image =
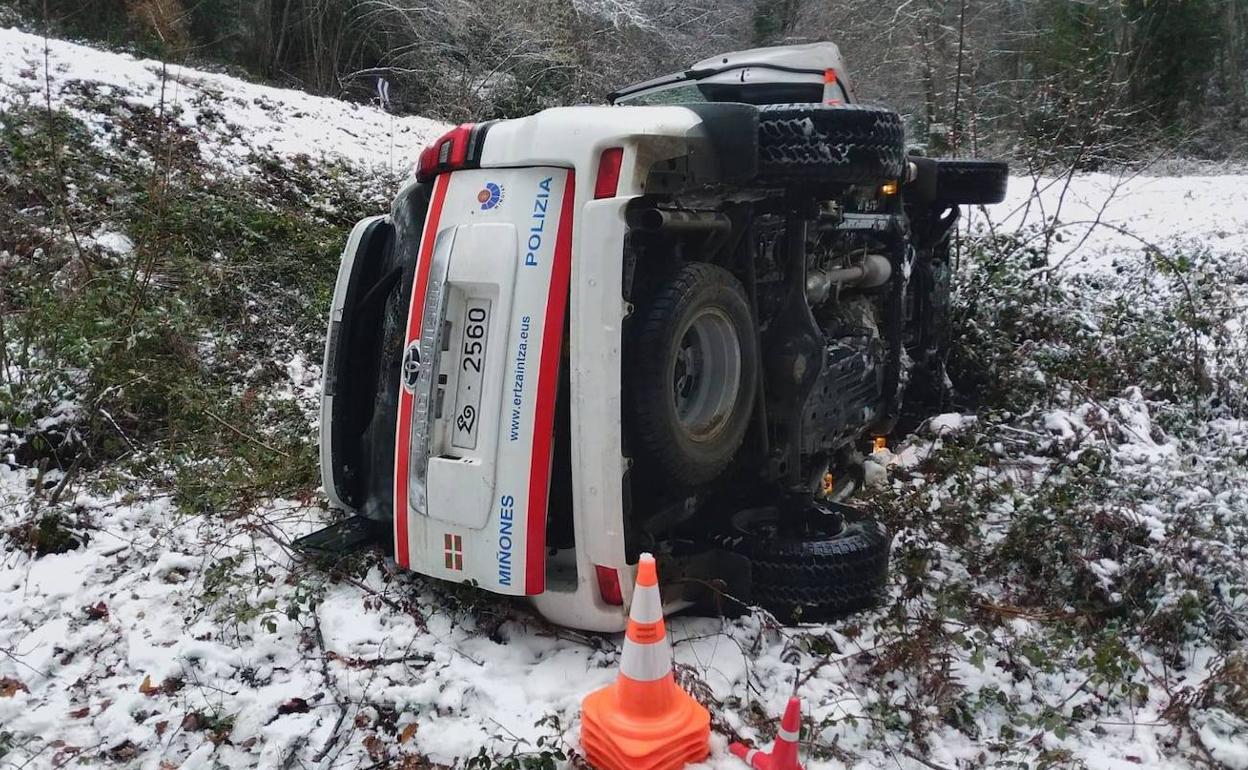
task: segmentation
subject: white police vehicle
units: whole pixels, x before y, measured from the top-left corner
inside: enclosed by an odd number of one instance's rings
[[[865,445],[938,401],[945,381],[942,364],[950,267],[949,241],[961,204],[998,202],[1005,195],[1005,164],[907,156],[901,119],[889,110],[857,103],[836,45],[823,43],[729,53],[616,93],[612,105],[552,109],[521,119],[460,125],[428,147],[388,213],[358,222],[346,246],[334,295],[325,360],[321,450],[323,483],[332,502],[385,532],[401,567],[529,600],[551,621],[583,629],[622,631],[640,552],[658,552],[669,610],[729,595],[794,617],[841,613],[869,604],[885,580],[890,539],[882,527],[837,502],[852,487]]]

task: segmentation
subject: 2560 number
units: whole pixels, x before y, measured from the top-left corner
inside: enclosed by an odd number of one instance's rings
[[[468,308],[465,318],[466,322],[464,333],[461,363],[462,371],[472,371],[478,373],[482,372],[482,359],[485,347],[484,341],[487,331],[488,314],[485,308],[480,306],[473,306]]]

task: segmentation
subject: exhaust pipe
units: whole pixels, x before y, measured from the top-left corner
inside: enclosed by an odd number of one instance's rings
[[[631,227],[648,232],[730,232],[732,226],[730,218],[723,213],[710,211],[676,210],[646,208],[630,211],[627,216],[628,223]]]
[[[809,272],[806,283],[807,300],[813,305],[819,305],[827,299],[833,288],[846,285],[862,288],[874,288],[884,285],[891,277],[891,264],[886,256],[870,253],[863,256],[862,264],[841,268]]]

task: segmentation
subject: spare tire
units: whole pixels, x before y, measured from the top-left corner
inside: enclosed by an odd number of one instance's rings
[[[899,114],[884,108],[858,104],[835,106],[811,104],[762,105],[759,109],[759,178],[765,182],[819,182],[845,184],[876,184],[903,178],[906,167],[904,128]]]
[[[782,512],[775,506],[747,509],[733,515],[725,531],[713,537],[718,546],[748,558],[752,566],[752,600],[782,620],[823,620],[870,607],[876,603],[886,587],[891,535],[876,520],[863,518],[851,507],[825,501]]]
[[[686,488],[711,482],[726,469],[742,443],[750,421],[757,386],[758,368],[757,336],[747,297],[739,281],[728,270],[706,263],[686,263],[657,290],[643,310],[629,356],[629,393],[632,433],[640,449],[638,460],[658,475]]]
[[[963,204],[972,205],[1000,203],[1005,199],[1009,170],[1006,162],[976,159],[935,159],[937,169],[935,196],[936,202],[953,205]]]

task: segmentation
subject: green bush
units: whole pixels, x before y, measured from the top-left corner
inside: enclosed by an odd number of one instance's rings
[[[9,100],[0,127],[0,219],[14,223],[0,232],[4,289],[0,299],[0,424],[9,425],[8,446],[24,464],[50,463],[52,468],[114,468],[152,480],[173,478],[185,508],[204,513],[260,496],[306,493],[316,485],[314,432],[306,413],[295,401],[271,398],[272,386],[286,381],[285,361],[296,355],[313,362],[319,359],[326,308],[345,234],[355,220],[382,207],[388,179],[368,179],[344,165],[258,156],[248,159],[253,173],[237,174],[207,165],[202,151],[223,126],[187,128],[171,114],[129,103],[82,83],[67,99],[66,109],[49,112],[19,97]],[[103,144],[70,112],[76,108],[110,116],[114,126]],[[100,247],[90,235],[102,229],[126,233],[135,248],[121,255]]]

